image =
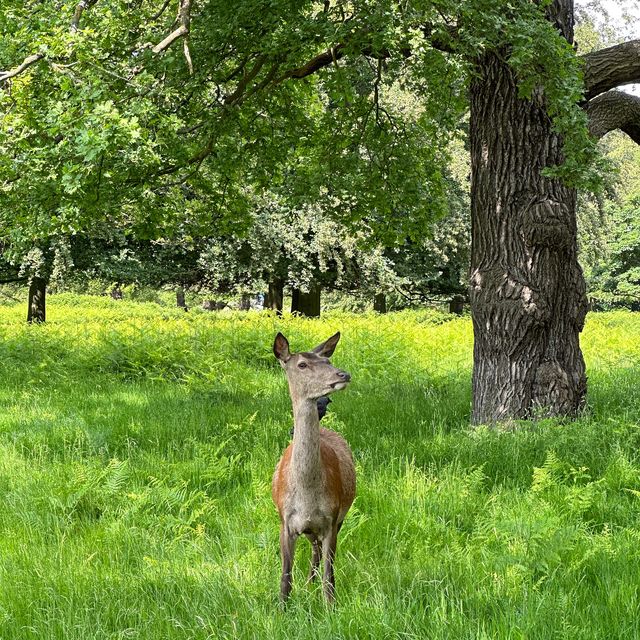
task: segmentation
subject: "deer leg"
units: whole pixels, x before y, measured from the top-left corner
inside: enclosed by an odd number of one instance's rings
[[[329,533],[322,541],[322,552],[324,556],[324,564],[323,587],[325,597],[328,603],[332,605],[335,600],[335,582],[333,566],[337,543],[337,526],[333,524]]]
[[[319,567],[322,556],[322,548],[319,541],[317,537],[313,537],[309,536],[310,541],[312,546],[312,556],[310,572],[308,578],[308,583],[314,582],[316,577],[318,576],[320,572]]]
[[[284,524],[280,527],[280,548],[282,563],[282,572],[280,590],[280,596],[281,602],[285,603],[289,596],[292,586],[292,577],[293,561],[297,536],[291,535],[287,530]]]

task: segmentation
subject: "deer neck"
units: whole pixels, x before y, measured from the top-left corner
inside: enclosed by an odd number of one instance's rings
[[[320,453],[320,432],[318,412],[316,402],[308,399],[298,400],[293,397],[294,429],[292,459],[292,470],[296,483],[305,488],[311,488],[322,485],[322,471]]]

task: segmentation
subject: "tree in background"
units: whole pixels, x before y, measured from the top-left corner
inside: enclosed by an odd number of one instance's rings
[[[398,279],[395,285],[396,298],[411,303],[425,303],[451,296],[465,300],[468,296],[468,279],[471,235],[469,194],[470,188],[470,171],[468,150],[459,138],[450,144],[450,164],[443,172],[446,182],[447,205],[448,209],[445,215],[425,227],[423,235],[408,238],[386,250]]]
[[[635,310],[640,310],[640,191],[634,197],[630,197],[622,203],[607,203],[605,213],[610,230],[607,235],[606,253],[591,269],[591,279],[595,304],[623,304]]]
[[[372,246],[371,237],[365,228],[356,231],[322,214],[321,206],[308,205],[293,211],[274,194],[258,203],[252,215],[252,224],[246,233],[209,239],[199,261],[208,285],[212,290],[236,295],[266,291],[272,295],[274,300],[267,300],[267,306],[281,312],[285,287],[291,290],[293,299],[292,310],[305,315],[320,315],[320,290],[330,289],[373,296],[371,292],[385,286],[389,287],[397,279],[380,246]]]

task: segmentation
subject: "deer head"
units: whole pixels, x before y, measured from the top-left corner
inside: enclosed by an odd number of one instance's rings
[[[351,378],[350,374],[331,365],[329,358],[333,353],[340,338],[340,333],[338,332],[309,352],[291,353],[287,339],[281,333],[277,334],[273,348],[274,353],[286,373],[292,398],[300,400],[306,399],[315,400],[322,396],[326,396],[347,386]]]

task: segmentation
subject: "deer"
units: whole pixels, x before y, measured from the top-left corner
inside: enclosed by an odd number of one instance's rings
[[[280,588],[280,600],[285,605],[292,588],[292,572],[296,542],[300,535],[305,535],[312,545],[312,559],[308,582],[312,582],[319,574],[320,564],[324,556],[322,583],[324,596],[330,606],[335,600],[335,580],[333,567],[337,544],[337,537],[346,515],[355,497],[356,477],[352,453],[348,444],[338,433],[320,427],[317,399],[346,388],[351,380],[350,374],[333,366],[329,361],[340,338],[339,331],[309,352],[292,353],[285,335],[277,333],[272,350],[286,373],[294,414],[294,426],[293,441],[284,452],[275,469],[272,484],[272,497],[280,516],[280,550],[282,565]]]

